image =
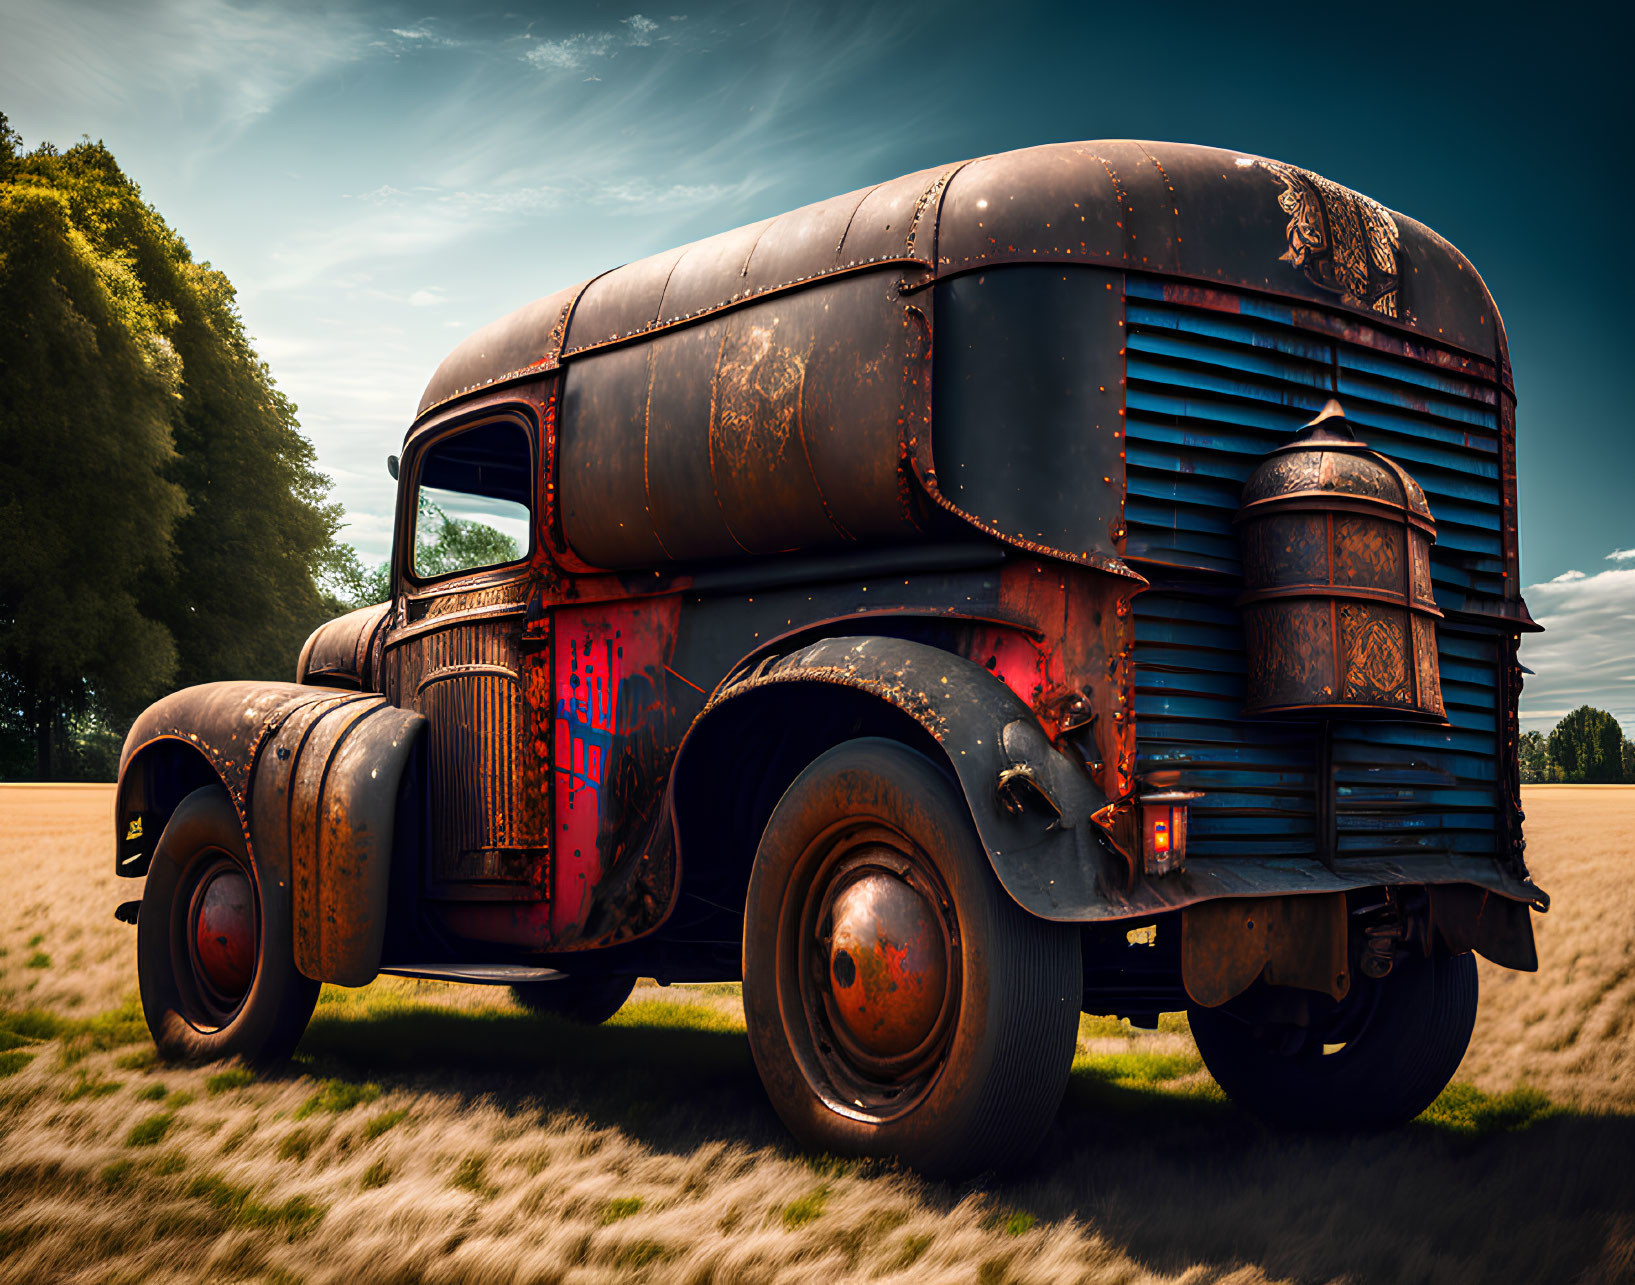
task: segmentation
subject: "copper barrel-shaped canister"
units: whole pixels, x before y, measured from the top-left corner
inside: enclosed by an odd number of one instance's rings
[[[1245,583],[1241,599],[1247,661],[1247,715],[1386,716],[1445,720],[1437,659],[1436,621],[1441,615],[1432,596],[1430,549],[1436,527],[1422,488],[1402,467],[1354,438],[1338,402],[1332,400],[1296,439],[1270,453],[1249,477],[1237,517]]]

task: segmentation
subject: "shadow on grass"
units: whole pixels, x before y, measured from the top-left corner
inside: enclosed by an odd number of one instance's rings
[[[331,1078],[453,1094],[467,1100],[485,1099],[510,1112],[575,1113],[592,1125],[619,1127],[648,1146],[682,1155],[711,1139],[736,1140],[752,1145],[791,1145],[761,1088],[742,1027],[706,1006],[648,1001],[629,1004],[610,1025],[587,1028],[546,1016],[503,1010],[459,1010],[407,1003],[380,1010],[326,1012],[321,1006],[299,1048],[296,1069]]]
[[[1426,1116],[1403,1129],[1375,1135],[1322,1135],[1271,1131],[1228,1103],[1198,1073],[1195,1057],[1135,1053],[1080,1059],[1052,1134],[1031,1162],[1015,1173],[978,1184],[999,1205],[1044,1220],[1074,1218],[1157,1272],[1179,1272],[1198,1263],[1222,1272],[1251,1263],[1276,1279],[1434,1281],[1630,1279],[1635,1275],[1635,1118],[1561,1111],[1528,1089],[1495,1097],[1455,1084]],[[721,1013],[697,1005],[632,1004],[612,1025],[590,1030],[533,1015],[404,1005],[382,1012],[320,1012],[297,1054],[304,1071],[344,1080],[455,1094],[522,1114],[569,1112],[595,1126],[620,1128],[651,1148],[683,1155],[712,1139],[795,1152],[760,1088],[742,1029]],[[950,1209],[974,1187],[932,1183],[924,1193],[931,1204]]]

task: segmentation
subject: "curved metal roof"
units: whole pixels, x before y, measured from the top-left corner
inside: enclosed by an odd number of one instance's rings
[[[902,266],[910,290],[951,274],[1010,263],[1088,263],[1307,300],[1480,356],[1508,371],[1503,333],[1491,296],[1473,266],[1457,249],[1424,225],[1307,170],[1248,154],[1192,145],[1113,140],[1043,145],[921,171],[639,260],[525,306],[471,335],[443,361],[424,392],[418,414],[477,388],[555,367],[576,355],[678,325],[816,280],[891,264]]]

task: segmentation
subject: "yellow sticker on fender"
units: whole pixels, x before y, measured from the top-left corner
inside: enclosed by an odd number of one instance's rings
[[[138,816],[131,821],[127,830],[125,837],[126,841],[136,840],[142,837],[143,832],[141,816]]]

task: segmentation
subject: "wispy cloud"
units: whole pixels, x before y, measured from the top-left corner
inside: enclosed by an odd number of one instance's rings
[[[158,4],[103,5],[93,0],[57,0],[50,4],[6,7],[5,44],[27,56],[0,60],[8,101],[63,97],[63,86],[72,86],[71,100],[88,120],[107,121],[138,109],[151,113],[157,104],[168,103],[172,146],[186,154],[188,142],[219,148],[319,76],[367,54],[370,36],[360,18],[344,11],[306,11],[272,0],[166,0]]]
[[[620,29],[577,33],[554,39],[538,40],[521,54],[524,61],[544,70],[584,70],[595,60],[614,58],[623,48],[646,48],[667,37],[666,25],[638,13],[620,21]],[[669,19],[669,23],[677,26],[686,20],[683,14]]]
[[[1544,731],[1568,711],[1586,703],[1612,712],[1629,734],[1635,734],[1635,567],[1619,567],[1588,575],[1575,569],[1525,590],[1531,611],[1546,632],[1523,639],[1522,661],[1536,672],[1525,683],[1521,710],[1524,726]]]
[[[1624,549],[1616,550],[1606,555],[1606,560],[1617,561],[1626,561],[1635,560],[1635,548]]]

